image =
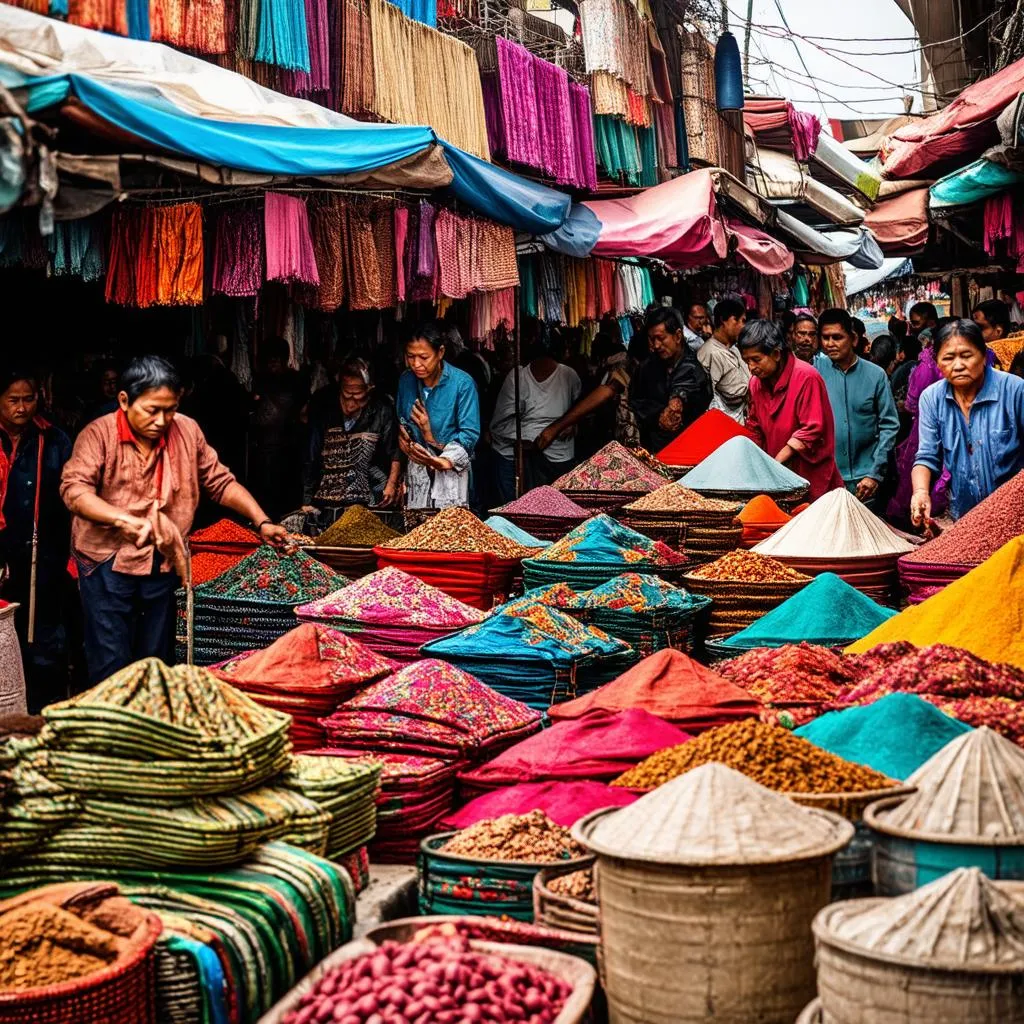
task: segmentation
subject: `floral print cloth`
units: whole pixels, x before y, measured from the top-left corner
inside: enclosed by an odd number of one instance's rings
[[[585,491],[646,493],[665,485],[666,479],[639,459],[617,441],[612,441],[593,456],[556,480],[553,486],[563,492]]]
[[[346,578],[300,550],[289,556],[281,556],[270,545],[263,545],[226,572],[195,589],[197,606],[209,599],[270,605],[276,604],[293,605],[304,604],[326,595],[346,582]]]
[[[649,565],[664,566],[683,564],[686,560],[684,556],[665,545],[623,525],[604,513],[589,519],[529,561],[542,562],[565,562],[599,564]]]

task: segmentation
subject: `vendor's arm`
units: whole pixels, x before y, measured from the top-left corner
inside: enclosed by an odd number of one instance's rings
[[[825,444],[826,422],[832,416],[825,383],[822,378],[815,376],[808,378],[796,397],[795,408],[797,427],[776,459],[781,462],[787,461],[793,452],[798,452],[803,460],[812,465],[834,458],[834,451],[829,450]],[[787,448],[791,453],[783,458]]]
[[[562,417],[546,427],[536,439],[535,444],[538,449],[543,451],[561,435],[575,427],[578,422],[594,412],[609,401],[616,397],[618,393],[611,384],[599,384],[583,398],[572,406]]]
[[[912,522],[916,525],[924,525],[931,516],[931,487],[933,478],[940,473],[943,465],[943,453],[938,415],[938,403],[941,398],[941,390],[929,388],[920,394],[919,405],[919,440],[911,476],[913,491],[910,508]]]

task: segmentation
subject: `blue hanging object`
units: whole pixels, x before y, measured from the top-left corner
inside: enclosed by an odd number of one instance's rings
[[[735,36],[728,30],[721,34],[716,45],[714,66],[717,106],[719,110],[742,110],[744,106],[744,90],[740,50]]]

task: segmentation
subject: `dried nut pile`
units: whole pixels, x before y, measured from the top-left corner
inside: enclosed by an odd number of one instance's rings
[[[681,511],[734,513],[738,515],[741,509],[741,504],[737,502],[705,497],[679,483],[672,483],[661,487],[627,505],[625,510],[631,512],[666,512]]]
[[[711,762],[718,762],[739,771],[768,788],[782,792],[818,794],[850,793],[887,788],[896,784],[881,773],[838,757],[793,734],[787,729],[753,720],[746,720],[713,729],[684,744],[657,752],[615,780],[612,785],[644,790],[654,788],[688,771]]]
[[[317,546],[340,547],[371,547],[385,543],[398,537],[399,533],[388,526],[379,518],[364,506],[356,504],[351,506],[329,527],[314,540]]]
[[[555,877],[547,882],[547,888],[556,894],[574,898],[589,903],[597,903],[597,897],[592,870],[583,870]]]
[[[458,507],[444,508],[406,535],[393,539],[382,545],[387,549],[463,553],[490,553],[504,559],[520,559],[535,554],[540,549],[524,547],[487,526],[469,511]]]
[[[569,984],[528,963],[513,961],[497,955],[473,951],[465,939],[434,939],[418,943],[384,942],[377,951],[343,962],[323,976],[282,1019],[283,1024],[500,1024],[505,1021],[526,1024],[552,1024],[571,993]]]
[[[703,579],[722,581],[764,583],[810,582],[810,578],[773,558],[745,550],[737,550],[695,570],[690,575]]]
[[[588,851],[571,837],[569,830],[551,821],[543,811],[536,810],[524,815],[507,815],[478,822],[456,834],[441,848],[442,852],[481,859],[515,861],[530,863],[548,863],[587,856]]]

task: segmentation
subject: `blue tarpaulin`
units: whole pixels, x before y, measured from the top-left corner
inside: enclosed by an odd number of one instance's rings
[[[970,204],[979,202],[1024,182],[1024,175],[987,159],[981,158],[935,182],[929,189],[929,208],[933,210]]]

